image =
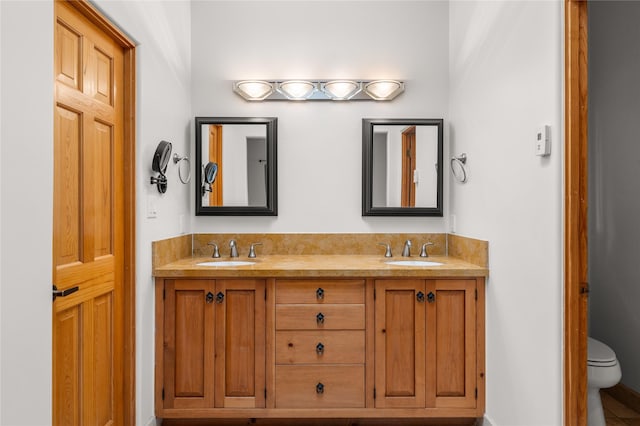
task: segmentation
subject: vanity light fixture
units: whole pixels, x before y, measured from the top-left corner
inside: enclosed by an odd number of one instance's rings
[[[266,81],[252,80],[236,81],[233,86],[234,91],[246,100],[253,101],[258,101],[263,100],[269,96],[274,92],[274,84]]]
[[[303,80],[290,80],[288,81],[284,81],[276,84],[276,90],[290,100],[306,100],[318,89],[315,83]]]
[[[364,91],[375,100],[391,100],[404,90],[404,83],[394,80],[376,80],[365,84]]]
[[[348,100],[357,94],[362,90],[362,83],[349,80],[334,80],[321,84],[321,90],[329,97],[333,100]]]
[[[330,101],[363,100],[390,101],[404,91],[404,83],[396,80],[350,80],[346,79],[326,80],[275,80],[271,81],[261,80],[245,80],[233,82],[233,91],[248,101],[279,100],[290,100],[299,101],[310,100],[314,101],[319,100]]]

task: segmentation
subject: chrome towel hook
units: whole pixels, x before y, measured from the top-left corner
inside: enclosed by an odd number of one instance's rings
[[[190,183],[191,178],[191,168],[189,158],[185,156],[181,157],[176,153],[174,153],[173,158],[173,162],[178,165],[178,174],[180,181],[184,184]],[[183,167],[181,166],[184,162],[186,169],[185,173],[186,177],[183,176]]]
[[[458,156],[451,157],[451,171],[454,177],[458,182],[463,183],[467,181],[468,175],[467,177],[466,166],[467,157],[466,153],[463,153]]]

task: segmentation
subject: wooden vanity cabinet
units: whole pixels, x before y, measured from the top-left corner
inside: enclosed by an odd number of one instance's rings
[[[483,417],[484,407],[484,278],[433,278],[353,278],[180,279],[158,277],[156,287],[156,415],[161,418],[280,418],[449,417],[468,418]]]
[[[241,408],[261,408],[265,406],[265,281],[248,279],[212,280],[189,279],[160,279],[156,288],[156,364],[156,413],[160,417],[174,409]]]
[[[475,279],[426,280],[416,279],[375,280],[375,407],[380,408],[476,408],[478,404],[477,363],[478,327],[477,318],[477,283]]]

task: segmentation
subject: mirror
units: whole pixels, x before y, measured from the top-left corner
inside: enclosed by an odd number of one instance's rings
[[[277,118],[234,117],[230,118],[204,117],[196,117],[195,122],[196,144],[196,215],[230,215],[273,216],[277,215]]]
[[[363,199],[362,216],[443,216],[443,119],[363,119]]]

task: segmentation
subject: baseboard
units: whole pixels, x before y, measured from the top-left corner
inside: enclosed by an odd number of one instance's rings
[[[636,411],[640,413],[640,393],[620,383],[616,385],[617,386],[601,390]]]
[[[485,415],[483,418],[479,419],[478,420],[477,426],[493,426],[493,422]]]

